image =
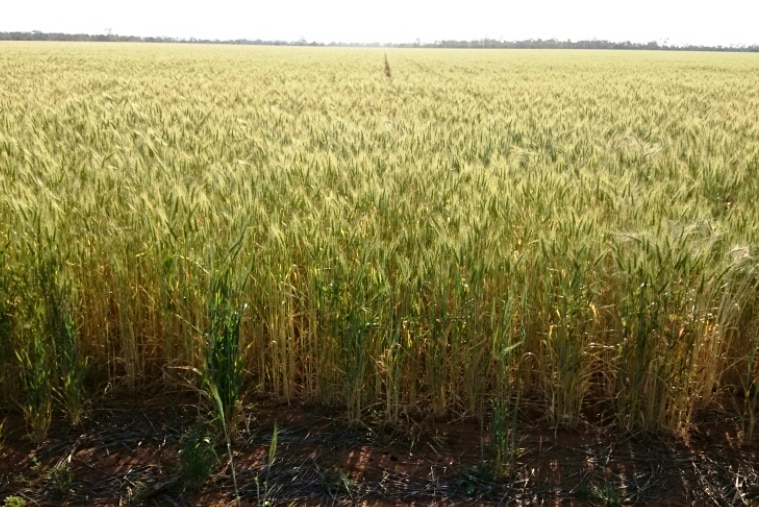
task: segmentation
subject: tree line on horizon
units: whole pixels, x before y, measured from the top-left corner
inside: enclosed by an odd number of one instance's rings
[[[58,41],[175,43],[230,44],[244,45],[354,47],[439,48],[482,49],[581,49],[703,51],[748,52],[759,52],[759,44],[739,46],[686,45],[681,46],[662,44],[656,41],[641,43],[627,41],[621,42],[594,39],[576,41],[552,39],[530,39],[515,41],[507,41],[488,38],[473,40],[442,40],[429,43],[423,43],[419,41],[408,43],[355,43],[337,42],[323,43],[301,39],[295,41],[252,39],[227,39],[183,38],[151,36],[147,37],[110,34],[74,34],[55,32],[50,33],[37,31],[29,32],[0,32],[0,40],[9,41]]]

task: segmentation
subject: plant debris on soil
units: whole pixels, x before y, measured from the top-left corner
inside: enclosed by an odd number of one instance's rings
[[[173,393],[148,396],[144,394],[112,396],[92,406],[79,428],[71,429],[64,420],[54,422],[47,439],[39,446],[28,441],[23,418],[15,412],[5,414],[0,461],[0,503],[26,505],[283,505],[619,505],[759,505],[758,447],[739,442],[735,422],[722,416],[703,421],[689,442],[642,435],[632,436],[589,428],[570,431],[546,429],[525,419],[521,427],[512,467],[504,475],[493,477],[489,445],[482,437],[488,430],[475,420],[443,421],[431,418],[394,424],[351,424],[339,413],[325,408],[261,398],[246,404],[239,433],[232,446],[232,460],[223,439],[202,437],[204,420],[197,394]],[[186,444],[192,435],[211,452],[212,461],[181,459],[194,448]]]

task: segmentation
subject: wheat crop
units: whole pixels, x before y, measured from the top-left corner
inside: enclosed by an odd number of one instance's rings
[[[521,399],[538,408],[546,425],[571,428],[584,421],[610,421],[625,430],[689,432],[695,415],[726,393],[757,390],[759,317],[759,62],[755,55],[645,52],[475,51],[5,43],[0,46],[0,302],[0,370],[3,404],[25,399],[24,406],[42,413],[34,428],[44,434],[52,404],[77,419],[87,392],[107,383],[135,389],[148,382],[195,383],[222,345],[233,369],[224,397],[257,392],[340,407],[352,421],[377,413],[389,420],[420,413],[485,417]],[[220,327],[212,308],[227,308],[232,327]],[[222,273],[239,291],[213,291]],[[754,429],[754,402],[748,402],[747,428]],[[232,417],[234,400],[224,398],[221,411]],[[205,379],[226,379],[215,369]]]

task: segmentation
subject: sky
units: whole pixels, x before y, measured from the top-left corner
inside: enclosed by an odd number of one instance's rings
[[[468,0],[456,2],[425,0],[248,0],[1,0],[5,4],[0,11],[0,31],[30,31],[172,37],[178,38],[271,40],[369,43],[434,42],[440,40],[473,40],[488,38],[508,41],[530,39],[588,40],[592,39],[639,42],[655,42],[671,45],[759,45],[759,0],[723,0],[719,3],[676,0],[640,0],[623,2],[610,0]]]

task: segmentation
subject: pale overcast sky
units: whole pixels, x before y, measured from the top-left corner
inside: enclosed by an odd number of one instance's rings
[[[470,0],[449,3],[430,0],[385,0],[379,1],[341,0],[213,0],[1,0],[4,4],[0,10],[0,31],[32,31],[101,34],[107,31],[121,35],[177,37],[181,38],[294,40],[303,39],[321,42],[432,42],[445,39],[478,39],[486,37],[505,40],[548,38],[579,40],[592,38],[636,42],[656,41],[669,44],[744,45],[759,44],[759,0],[723,0],[719,2],[703,2],[680,0],[641,0],[624,2],[608,0]]]

